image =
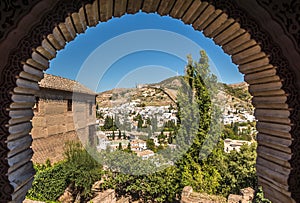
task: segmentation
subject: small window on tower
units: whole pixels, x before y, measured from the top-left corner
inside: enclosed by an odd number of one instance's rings
[[[37,112],[39,111],[39,97],[36,97],[35,100],[35,104],[33,108],[34,111]]]
[[[72,99],[68,99],[67,104],[67,109],[68,111],[72,111]]]
[[[92,115],[93,103],[91,101],[89,104],[89,115]]]

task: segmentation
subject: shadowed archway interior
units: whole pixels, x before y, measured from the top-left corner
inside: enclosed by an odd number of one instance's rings
[[[221,46],[225,52],[232,57],[232,61],[238,65],[239,71],[245,75],[245,81],[250,85],[249,90],[253,97],[252,103],[255,107],[255,115],[257,119],[258,143],[257,173],[259,182],[263,187],[266,197],[275,202],[291,202],[300,201],[300,184],[298,180],[300,174],[299,141],[299,100],[298,93],[299,83],[296,79],[300,78],[296,58],[299,54],[299,39],[297,34],[293,36],[294,30],[280,27],[280,22],[273,20],[271,16],[274,12],[265,1],[246,3],[231,1],[169,0],[132,0],[58,1],[53,2],[49,0],[37,1],[32,0],[22,5],[11,4],[7,3],[7,12],[12,6],[15,12],[10,13],[15,21],[7,21],[1,34],[1,50],[8,49],[1,57],[1,110],[2,114],[0,136],[1,141],[0,149],[1,163],[0,180],[1,200],[20,202],[24,199],[33,179],[34,173],[31,160],[32,154],[31,144],[32,140],[30,133],[32,127],[31,122],[33,115],[32,109],[35,99],[34,95],[39,90],[38,83],[43,77],[43,71],[49,67],[49,61],[55,57],[57,51],[63,49],[66,44],[88,28],[109,20],[113,17],[119,17],[125,14],[134,14],[141,10],[148,13],[155,12],[161,15],[169,15],[174,18],[182,20],[186,24],[191,24],[195,29],[203,32],[205,36],[213,39],[216,44]],[[258,14],[265,17],[264,21],[272,23],[266,25],[252,16]],[[275,34],[272,29],[279,31]]]

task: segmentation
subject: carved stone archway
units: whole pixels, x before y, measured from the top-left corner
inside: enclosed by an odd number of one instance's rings
[[[245,74],[245,81],[250,84],[250,93],[254,96],[253,103],[256,109],[255,114],[258,120],[258,143],[257,174],[266,196],[274,202],[289,202],[300,201],[300,174],[299,109],[300,71],[299,65],[300,51],[299,45],[300,37],[300,27],[295,14],[300,11],[300,5],[295,1],[280,3],[267,0],[256,1],[220,0],[211,1],[189,0],[68,0],[61,1],[57,0],[29,0],[16,3],[7,1],[1,4],[0,57],[0,70],[1,74],[0,87],[1,112],[0,145],[0,200],[19,202],[23,200],[27,190],[30,188],[34,173],[30,160],[32,155],[31,140],[25,138],[30,137],[32,110],[34,95],[38,88],[37,82],[43,77],[43,70],[48,68],[49,60],[55,57],[56,51],[62,49],[66,43],[74,39],[77,33],[82,33],[89,27],[108,20],[113,17],[119,17],[126,13],[133,14],[141,10],[145,12],[156,12],[161,15],[169,15],[193,26],[197,30],[203,31],[206,36],[211,38],[229,54],[234,62],[239,65],[239,71]]]

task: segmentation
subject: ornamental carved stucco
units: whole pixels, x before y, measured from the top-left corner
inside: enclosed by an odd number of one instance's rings
[[[298,0],[287,0],[283,1],[279,0],[260,0],[256,2],[265,9],[267,10],[274,20],[280,24],[284,30],[286,35],[292,40],[296,49],[300,52],[300,1]]]
[[[53,4],[43,12],[42,17],[37,19],[30,19],[31,25],[29,32],[18,40],[15,46],[10,48],[7,59],[1,61],[0,68],[0,114],[1,112],[0,122],[0,200],[9,200],[11,197],[12,189],[9,184],[9,181],[6,175],[9,167],[7,161],[7,156],[8,150],[6,146],[6,138],[9,133],[6,125],[9,121],[9,117],[7,109],[12,102],[10,93],[16,86],[16,77],[22,70],[21,62],[31,57],[32,48],[39,46],[44,36],[50,34],[57,23],[63,22],[69,13],[77,12],[82,5],[86,3],[91,3],[91,0],[61,0]],[[290,118],[292,125],[291,133],[294,140],[291,148],[293,155],[290,161],[292,168],[289,180],[289,187],[293,197],[296,201],[300,202],[300,184],[299,180],[300,174],[300,136],[295,136],[300,134],[299,120],[300,116],[300,110],[299,97],[295,83],[296,78],[294,74],[291,70],[289,60],[284,55],[280,46],[261,25],[258,21],[251,16],[251,11],[242,8],[233,0],[211,0],[209,2],[218,8],[224,11],[232,18],[236,19],[242,26],[246,30],[250,33],[252,38],[259,42],[264,52],[269,55],[270,63],[277,67],[277,74],[282,79],[283,89],[288,95],[288,103],[291,110]],[[292,40],[296,50],[300,51],[300,4],[299,0],[289,0],[285,1],[275,0],[256,0],[257,4],[264,8],[278,24],[280,24],[286,35]],[[21,19],[32,11],[33,7],[41,1],[37,0],[5,0],[0,2],[0,44],[4,41],[13,29],[17,27]],[[46,0],[42,2],[52,2]]]

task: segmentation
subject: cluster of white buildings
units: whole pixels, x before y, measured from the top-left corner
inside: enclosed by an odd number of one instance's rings
[[[224,125],[227,125],[233,123],[242,123],[251,122],[255,121],[255,119],[254,115],[249,114],[251,113],[245,112],[241,112],[236,114],[231,113],[226,115],[223,115],[223,121]]]
[[[99,126],[104,125],[104,121],[106,117],[113,117],[115,121],[118,120],[120,126],[126,125],[129,129],[121,131],[126,134],[127,139],[123,139],[109,140],[107,135],[101,136],[98,135],[99,145],[97,146],[98,150],[105,150],[109,147],[111,151],[120,148],[120,142],[123,149],[127,148],[130,142],[131,150],[143,158],[148,158],[154,155],[153,151],[147,149],[146,141],[139,139],[140,135],[141,134],[149,136],[144,132],[137,132],[138,121],[135,119],[139,114],[143,121],[143,125],[146,125],[147,120],[156,121],[157,128],[160,129],[169,121],[173,121],[176,126],[178,121],[177,114],[177,110],[169,107],[171,106],[142,106],[140,98],[129,102],[111,107],[101,108],[98,109],[98,113],[101,113],[103,118],[98,120]],[[234,101],[231,97],[225,99],[231,102],[227,102],[223,107],[223,114],[222,121],[224,125],[228,125],[236,123],[245,123],[254,122],[255,120],[253,108],[248,108],[246,104],[241,103],[238,101]],[[241,146],[244,144],[250,145],[252,143],[247,141],[226,139],[224,142],[224,151],[228,153],[233,150],[239,151]],[[256,132],[254,127],[247,125],[238,126],[238,134],[248,133],[253,134]],[[155,146],[159,146],[160,144],[157,136],[160,134],[160,130],[156,130],[156,132],[152,132],[151,139],[153,139]],[[145,92],[146,96],[151,96],[151,93],[155,94],[154,90],[153,92]],[[168,137],[168,131],[163,133]],[[114,136],[117,137],[117,131]],[[117,126],[120,130],[119,126]],[[172,147],[176,147],[176,145]]]
[[[139,114],[142,118],[144,122],[145,125],[148,118],[151,120],[154,119],[157,121],[157,127],[159,128],[163,127],[164,124],[169,121],[172,121],[177,125],[178,118],[176,117],[177,111],[176,109],[170,109],[170,106],[150,106],[140,107],[141,102],[140,99],[137,99],[132,101],[128,103],[124,103],[124,104],[112,107],[99,108],[97,113],[101,113],[103,118],[97,121],[100,127],[104,125],[104,121],[107,116],[112,117],[116,120],[117,118],[120,123],[120,125],[127,124],[125,125],[130,125],[130,130],[137,130],[137,121],[134,121],[134,118]]]
[[[223,107],[225,107],[223,113],[223,121],[224,125],[226,125],[234,123],[244,123],[256,121],[255,120],[253,109],[247,108],[249,109],[245,109],[245,107],[241,105],[237,105],[237,103],[235,103],[235,105],[228,103]]]
[[[112,140],[108,139],[107,134],[104,133],[106,132],[101,131],[97,131],[97,137],[98,141],[97,150],[99,151],[106,150],[113,151],[118,150],[121,145],[122,150],[123,149],[127,149],[129,145],[131,150],[143,159],[147,159],[152,156],[154,156],[154,152],[151,150],[147,149],[147,146],[146,141],[137,138],[130,140],[132,139],[116,139]]]

